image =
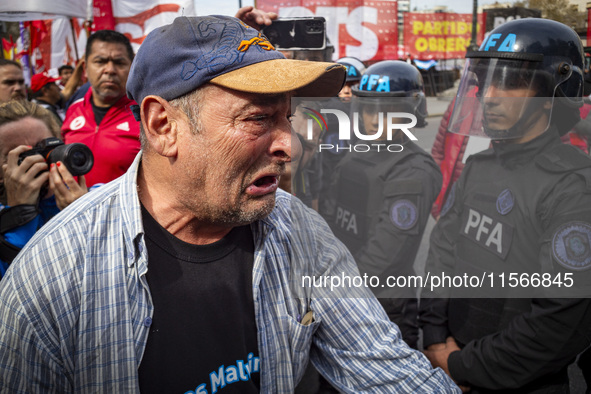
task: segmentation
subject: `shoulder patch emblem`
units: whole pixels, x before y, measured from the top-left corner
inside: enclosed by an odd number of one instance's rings
[[[557,229],[553,237],[552,244],[553,255],[557,262],[567,269],[578,271],[582,271],[591,268],[591,225],[583,222],[569,222]]]
[[[513,209],[515,202],[514,197],[510,189],[504,189],[499,195],[497,199],[496,204],[497,212],[501,214],[501,215],[505,215],[509,213]]]
[[[401,199],[396,201],[395,201],[391,208],[390,215],[391,220],[395,226],[402,230],[408,230],[412,228],[417,223],[418,219],[418,211],[416,205],[412,202],[406,199]]]

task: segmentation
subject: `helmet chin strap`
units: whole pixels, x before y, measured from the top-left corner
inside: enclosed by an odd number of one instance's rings
[[[525,136],[524,130],[530,130],[537,121],[538,119],[534,116],[538,110],[535,100],[530,100],[526,105],[524,113],[514,125],[507,129],[498,130],[489,128],[486,123],[486,118],[483,119],[483,129],[486,135],[493,140],[502,140],[515,139]],[[550,123],[549,121],[544,132],[548,129]]]

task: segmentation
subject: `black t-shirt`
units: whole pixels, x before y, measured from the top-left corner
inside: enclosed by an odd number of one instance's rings
[[[254,256],[254,244],[250,226],[237,227],[221,240],[209,245],[194,245],[183,242],[169,233],[156,222],[142,206],[142,214],[149,257],[147,279],[154,307],[154,313],[146,347],[139,369],[140,391],[144,393],[258,393],[260,365],[252,288],[252,275]]]
[[[111,107],[112,106],[106,107],[99,107],[95,105],[93,99],[92,101],[92,97],[90,100],[91,102],[96,124],[98,127],[102,121],[105,116]]]

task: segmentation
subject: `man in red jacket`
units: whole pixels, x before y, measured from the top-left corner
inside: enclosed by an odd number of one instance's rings
[[[125,88],[129,71],[134,54],[129,40],[120,33],[108,30],[101,30],[91,35],[87,41],[85,60],[85,70],[91,87],[83,98],[73,103],[68,110],[62,129],[65,143],[80,142],[86,144],[94,154],[95,162],[93,169],[86,176],[88,186],[109,182],[123,174],[131,164],[140,149],[139,136],[139,124],[134,118],[130,108],[135,102],[127,98]]]

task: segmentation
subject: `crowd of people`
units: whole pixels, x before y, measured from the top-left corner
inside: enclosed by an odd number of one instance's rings
[[[278,16],[245,6],[234,16],[181,17],[152,31],[135,54],[126,36],[104,29],[89,36],[84,57],[76,66],[61,66],[58,79],[44,73],[33,75],[28,93],[19,63],[0,59],[0,392],[48,392],[319,393],[337,392],[428,393],[569,393],[569,365],[577,363],[591,391],[591,157],[566,134],[574,130],[586,142],[581,121],[584,79],[583,46],[575,31],[559,22],[531,18],[509,22],[494,29],[478,51],[469,52],[456,97],[443,119],[437,148],[446,155],[431,155],[416,145],[412,128],[426,126],[428,111],[421,74],[411,62],[387,59],[368,66],[352,56],[330,62],[332,48],[281,53],[259,31]],[[486,286],[410,287],[304,285],[303,278],[359,277],[392,278],[447,275],[492,278]],[[93,167],[79,176],[68,164],[44,154],[46,144],[86,145],[92,153]],[[551,277],[549,286],[494,287],[493,277]],[[431,214],[436,219],[425,269],[418,273],[415,260]],[[350,140],[342,140],[341,118],[327,114],[351,114]],[[566,290],[557,280],[575,282]]]

